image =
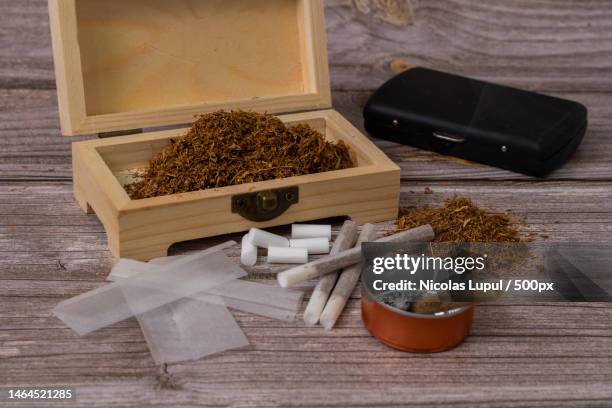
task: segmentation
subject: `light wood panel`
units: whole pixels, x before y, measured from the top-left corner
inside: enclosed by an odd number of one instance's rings
[[[178,0],[171,3],[160,0],[49,0],[49,7],[62,131],[66,135],[97,133],[192,122],[195,115],[220,109],[249,109],[272,113],[286,113],[331,107],[322,0],[276,0],[261,2],[242,0]]]

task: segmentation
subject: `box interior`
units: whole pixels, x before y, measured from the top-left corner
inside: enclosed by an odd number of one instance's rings
[[[88,0],[77,0],[76,5],[77,28],[87,116],[153,110],[201,103],[251,100],[267,97],[308,94],[317,90],[311,81],[313,65],[307,63],[309,58],[307,40],[311,36],[304,24],[304,0]]]
[[[170,139],[174,139],[187,132],[184,130],[169,131],[165,137],[144,141],[129,143],[124,143],[112,146],[104,146],[95,148],[98,153],[122,186],[133,182],[138,178],[138,173],[143,171],[148,165],[149,161],[170,143]],[[357,146],[348,139],[342,137],[342,132],[329,123],[323,118],[305,120],[285,123],[289,126],[300,124],[307,124],[323,134],[327,140],[334,142],[342,140],[350,147],[356,161],[357,167],[368,166],[374,164],[373,159]],[[338,172],[347,171],[345,170],[339,170]]]

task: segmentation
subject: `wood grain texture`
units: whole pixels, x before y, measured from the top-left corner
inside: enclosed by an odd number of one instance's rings
[[[294,406],[401,405],[409,402],[419,407],[448,403],[458,406],[604,406],[612,400],[612,326],[612,306],[605,304],[482,305],[477,310],[472,336],[460,347],[446,354],[414,355],[392,351],[371,338],[361,324],[357,290],[334,331],[327,333],[320,328],[308,328],[299,323],[283,323],[241,313],[235,314],[252,343],[248,349],[229,352],[194,363],[171,366],[166,370],[180,391],[157,390],[159,370],[153,363],[136,322],[129,320],[80,339],[50,314],[51,308],[61,300],[100,286],[110,268],[110,254],[105,249],[105,233],[94,215],[85,215],[71,199],[71,183],[16,182],[0,184],[0,253],[4,254],[0,263],[0,384],[38,384],[69,383],[79,389],[79,405],[98,406],[163,406],[171,403],[188,406],[258,406],[267,405]],[[469,196],[486,208],[509,210],[517,219],[527,221],[523,233],[547,234],[549,240],[604,240],[612,230],[612,191],[608,183],[550,183],[544,188],[537,184],[518,182],[454,182],[442,183],[416,182],[402,188],[402,204],[407,207],[439,204],[444,197],[459,194]],[[240,236],[233,235],[178,244],[170,252],[174,253],[205,247]],[[254,279],[262,280],[283,268],[260,265],[248,269]],[[391,223],[377,225],[379,234],[391,228]],[[227,251],[237,261],[238,247]],[[288,228],[277,228],[275,232],[288,234]],[[424,194],[425,187],[433,188],[434,194]],[[302,285],[302,289],[312,288],[314,281]],[[322,371],[328,379],[320,381]],[[531,197],[520,201],[514,197]]]
[[[612,11],[607,0],[581,1],[545,0],[534,3],[526,0],[496,1],[479,4],[469,0],[442,0],[412,1],[411,24],[398,26],[387,22],[381,15],[403,13],[385,3],[408,3],[404,0],[392,2],[328,0],[326,12],[334,107],[360,128],[362,122],[361,110],[370,93],[393,75],[399,60],[571,98],[586,104],[590,112],[590,127],[579,153],[568,165],[551,175],[552,179],[587,179],[610,180],[608,168],[612,146],[607,134],[612,127],[612,37],[609,33]],[[8,149],[0,149],[0,179],[28,178],[53,179],[70,177],[69,140],[60,140],[47,9],[45,0],[4,0],[0,17],[0,127],[3,138],[9,137]],[[403,177],[413,179],[527,179],[513,173],[388,143],[378,140],[379,145],[402,167]],[[39,152],[51,152],[46,157]]]
[[[149,0],[112,3],[94,0],[49,0],[50,23],[62,133],[68,135],[99,133],[154,126],[175,125],[193,121],[196,115],[222,109],[253,109],[261,112],[286,113],[329,108],[331,100],[328,61],[325,44],[324,6],[322,0],[274,0],[265,2],[210,0],[205,2]],[[241,29],[228,29],[237,24]]]
[[[347,216],[359,223],[391,220],[397,218],[400,186],[400,169],[367,138],[334,110],[317,111],[277,116],[289,125],[308,124],[317,129],[330,141],[343,141],[355,156],[355,167],[338,171],[292,177],[140,200],[131,200],[113,172],[125,170],[137,170],[147,166],[154,155],[186,129],[155,132],[74,143],[72,151],[73,173],[73,187],[76,200],[84,212],[95,212],[105,227],[109,248],[115,257],[147,261],[154,258],[166,256],[169,247],[176,242],[249,230],[254,227],[264,228],[338,216]],[[280,215],[270,220],[259,222],[249,221],[232,210],[232,198],[239,195],[286,188],[299,187],[299,200]]]
[[[0,301],[0,385],[70,384],[78,388],[79,402],[70,406],[118,407],[215,406],[285,406],[318,407],[373,406],[398,407],[610,407],[612,403],[612,306],[604,304],[483,305],[477,309],[472,337],[452,352],[434,355],[403,354],[382,346],[364,331],[359,314],[359,295],[356,291],[336,330],[325,334],[321,329],[273,321],[240,313],[236,315],[253,345],[248,349],[228,352],[202,361],[159,369],[154,365],[135,320],[130,320],[81,339],[49,314],[57,302],[101,285],[112,264],[103,228],[94,215],[84,215],[72,199],[70,143],[91,137],[60,138],[46,0],[3,0],[0,5]],[[612,229],[612,51],[612,9],[609,1],[523,0],[327,0],[326,7],[334,108],[360,128],[362,107],[371,92],[409,62],[575,99],[588,105],[592,121],[585,141],[574,160],[546,181],[536,181],[504,171],[451,159],[386,142],[376,142],[402,169],[402,206],[437,205],[445,195],[466,194],[483,206],[510,212],[526,222],[521,231],[541,239],[564,241],[610,240]],[[173,245],[171,255],[206,247],[237,236],[225,236]],[[252,278],[265,281],[281,269],[260,264],[248,270]],[[239,252],[234,247],[228,254],[236,260]],[[381,223],[379,233],[392,226]],[[429,186],[435,194],[422,194]],[[273,230],[287,234],[286,227]]]

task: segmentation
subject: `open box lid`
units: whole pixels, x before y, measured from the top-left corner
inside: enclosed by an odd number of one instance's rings
[[[62,134],[69,135],[112,132],[140,128],[192,123],[196,115],[221,109],[242,109],[275,114],[330,108],[331,104],[323,0],[49,0],[49,6]]]

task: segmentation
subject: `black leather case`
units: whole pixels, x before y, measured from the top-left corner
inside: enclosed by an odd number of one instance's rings
[[[587,109],[580,103],[480,81],[423,68],[414,68],[395,77],[382,86],[368,101],[364,111],[366,129],[372,136],[449,155],[535,176],[543,176],[565,163],[580,145],[587,128]]]

